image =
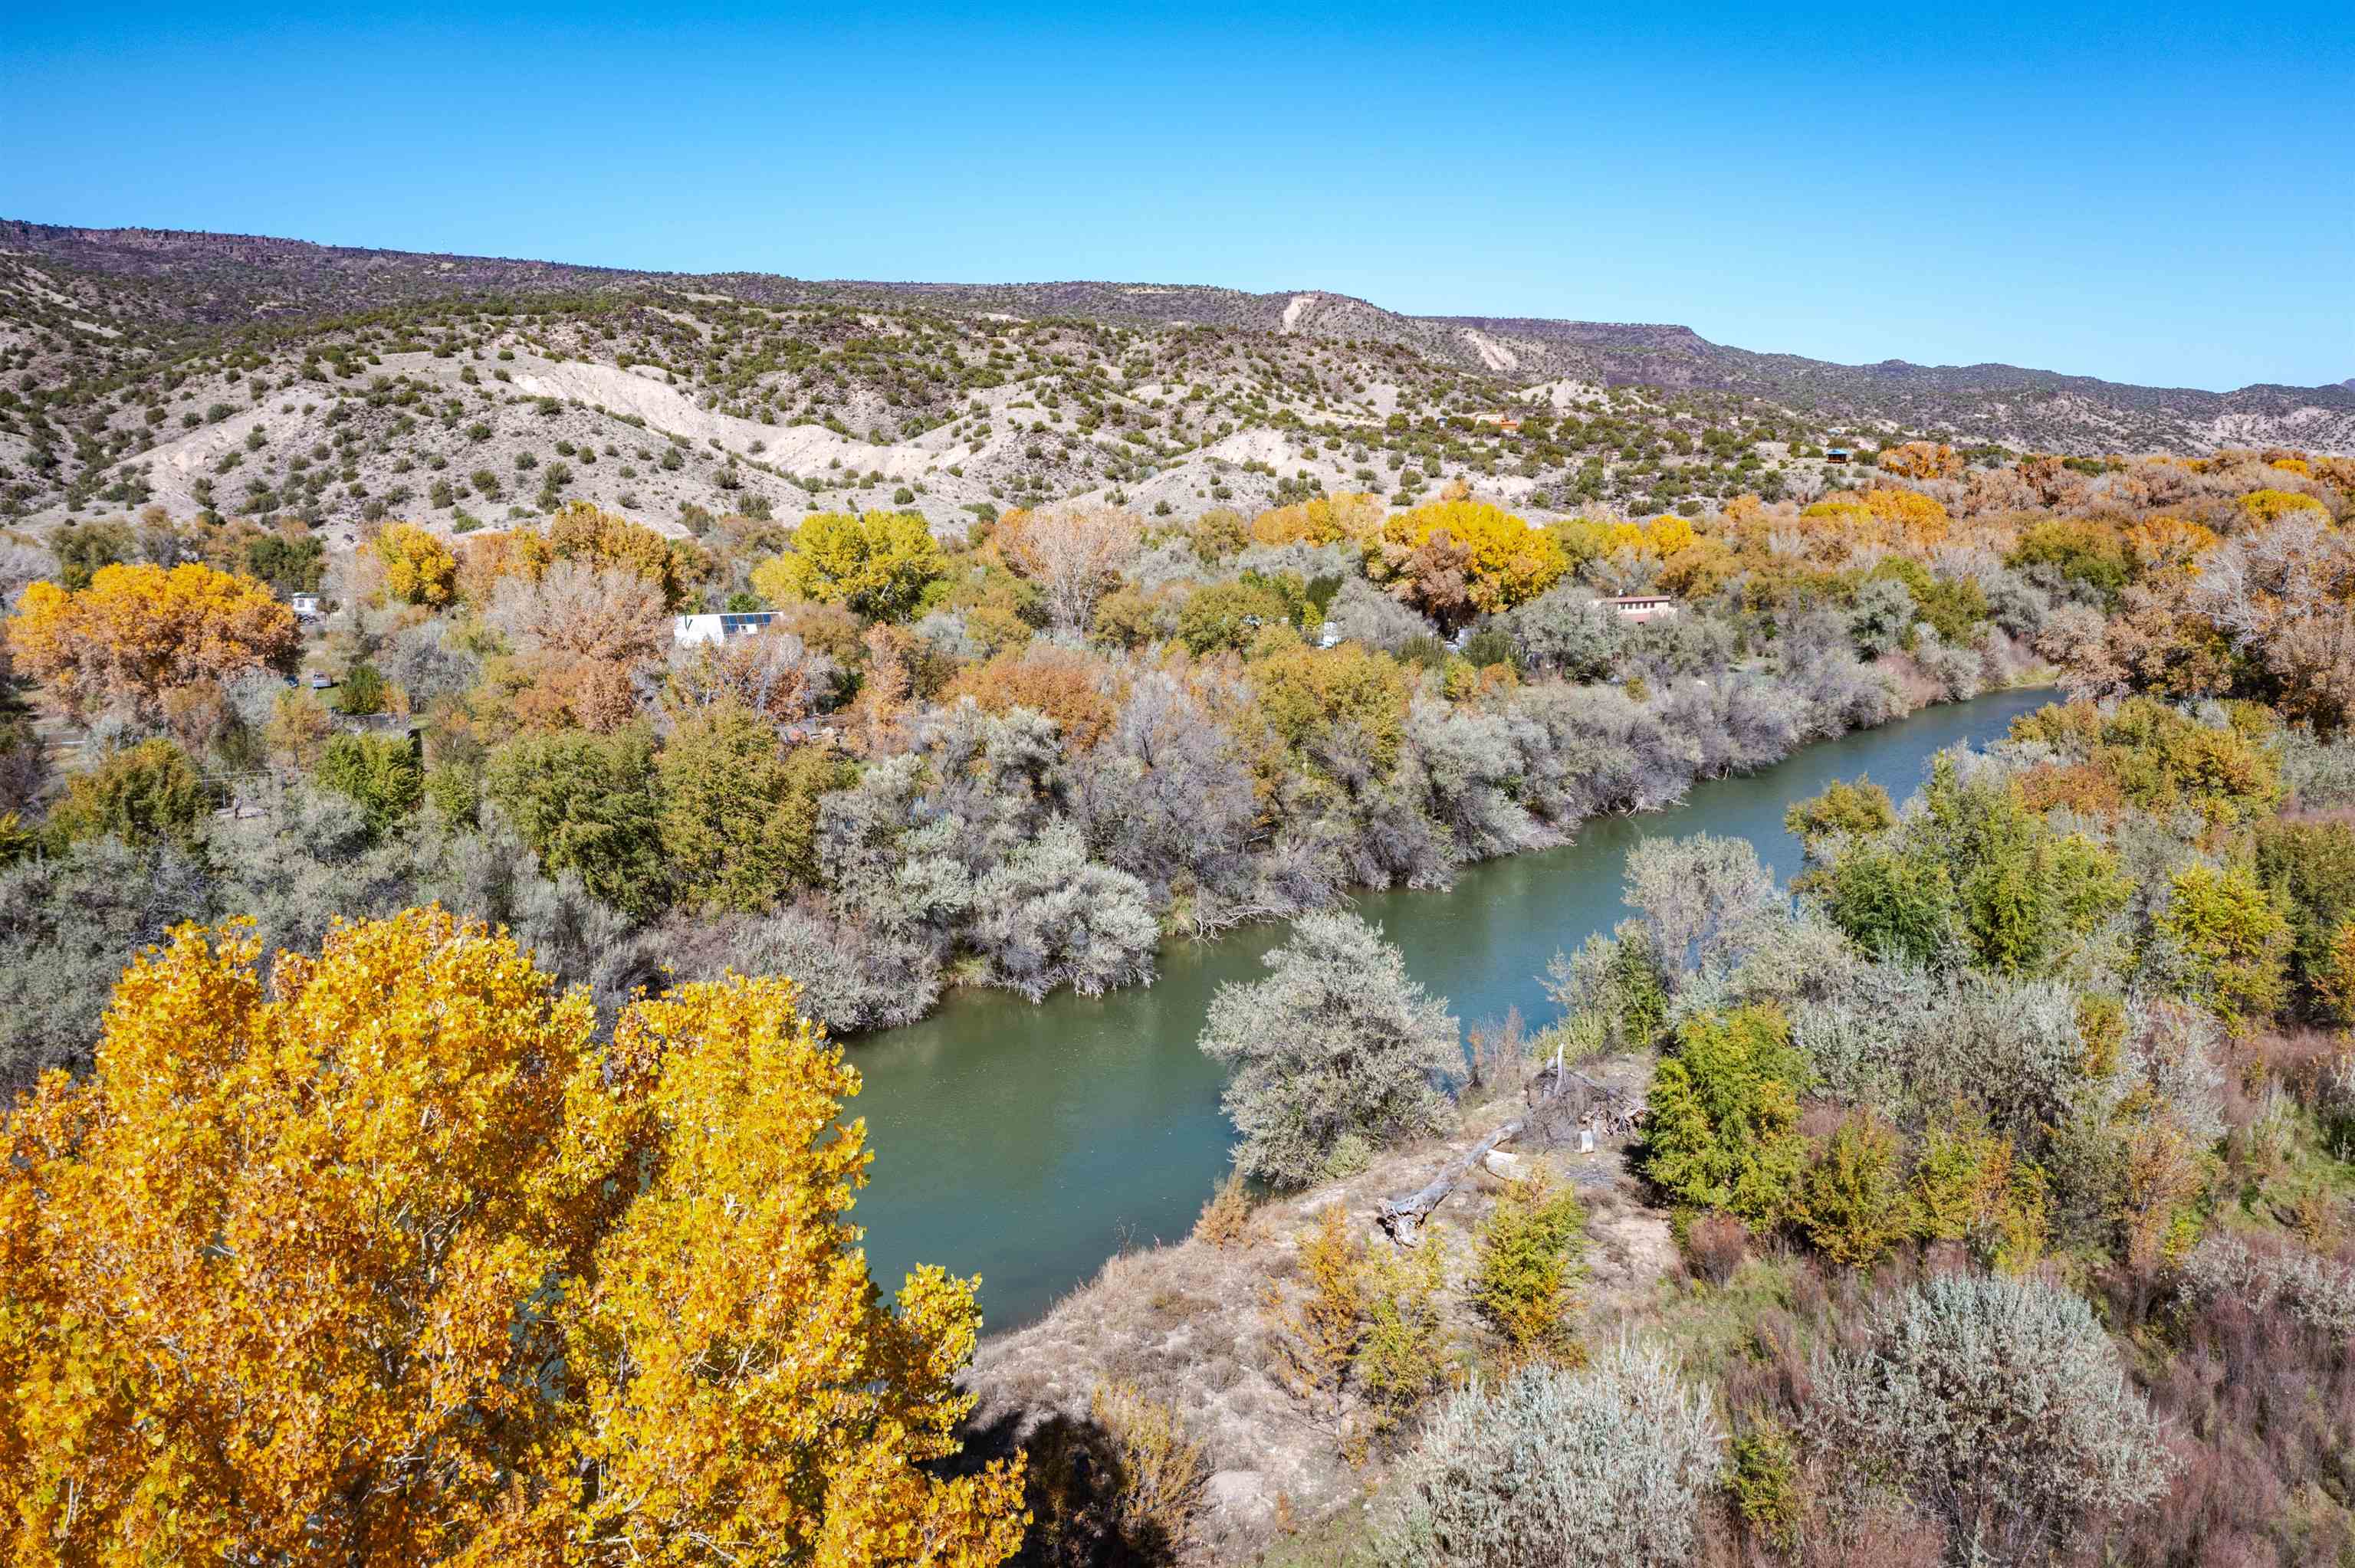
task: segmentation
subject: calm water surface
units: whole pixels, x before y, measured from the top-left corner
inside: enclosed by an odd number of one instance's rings
[[[1218,1104],[1225,1075],[1196,1047],[1208,1003],[1218,984],[1263,976],[1262,956],[1285,934],[1274,925],[1251,927],[1212,942],[1166,946],[1156,983],[1091,999],[1062,992],[1036,1006],[1005,991],[960,991],[922,1022],[860,1039],[849,1050],[866,1086],[849,1108],[866,1118],[877,1160],[858,1207],[874,1276],[889,1293],[918,1261],[982,1277],[981,1299],[991,1332],[1027,1325],[1125,1245],[1182,1236],[1225,1167],[1232,1132]],[[1451,891],[1366,894],[1356,906],[1402,948],[1410,971],[1467,1024],[1500,1018],[1514,1006],[1535,1025],[1553,1016],[1540,982],[1548,959],[1627,916],[1620,895],[1625,856],[1640,838],[1705,832],[1750,839],[1780,879],[1797,871],[1801,849],[1782,826],[1785,807],[1838,779],[1868,774],[1901,801],[1921,784],[1938,748],[2000,737],[2014,716],[2044,705],[2049,693],[2023,690],[1934,708],[1895,724],[1813,746],[1758,774],[1700,783],[1672,810],[1590,821],[1571,846],[1464,867]]]

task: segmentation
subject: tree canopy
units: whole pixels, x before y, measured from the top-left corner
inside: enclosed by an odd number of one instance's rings
[[[184,927],[123,974],[90,1079],[53,1075],[9,1118],[0,1176],[0,1490],[15,1502],[0,1527],[16,1561],[648,1562],[699,1558],[861,1564],[1001,1563],[1021,1536],[1019,1466],[944,1479],[924,1467],[956,1452],[953,1428],[972,1404],[954,1384],[978,1328],[972,1283],[920,1268],[887,1308],[870,1282],[849,1213],[868,1163],[862,1121],[839,1119],[858,1077],[799,1012],[792,981],[733,978],[632,1003],[602,1046],[587,994],[559,991],[507,936],[430,908],[336,928],[316,958],[280,954],[267,985],[250,928]]]
[[[164,694],[171,689],[255,669],[291,670],[299,647],[294,616],[262,584],[190,562],[168,568],[145,564],[101,567],[78,593],[44,580],[27,586],[6,629],[11,648],[26,673],[48,683],[73,710],[86,715],[120,704],[140,718],[157,719]]]
[[[919,514],[870,511],[863,514],[816,514],[805,518],[794,531],[791,549],[756,567],[751,578],[756,588],[774,602],[805,599],[845,606],[861,614],[887,620],[903,619],[913,609],[925,586],[940,575],[943,557],[925,519]]]

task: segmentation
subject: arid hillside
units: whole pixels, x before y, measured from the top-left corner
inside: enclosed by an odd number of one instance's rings
[[[1167,516],[1371,489],[1403,505],[1456,478],[1539,514],[1597,503],[1663,510],[1747,493],[1805,496],[1821,487],[1823,451],[1932,436],[1987,457],[2036,450],[2069,456],[2289,445],[2318,452],[2355,450],[2355,387],[2252,387],[2227,394],[2128,387],[2008,366],[1842,366],[1715,345],[1681,327],[1401,315],[1343,295],[1076,281],[1007,285],[816,282],[763,274],[688,275],[330,247],[254,237],[66,228],[0,221],[0,514],[37,523],[159,503],[176,513],[293,516],[346,529],[389,515],[426,514],[460,527],[538,516],[570,496],[685,527],[699,515],[900,504],[945,524],[1039,501],[1092,497]]]

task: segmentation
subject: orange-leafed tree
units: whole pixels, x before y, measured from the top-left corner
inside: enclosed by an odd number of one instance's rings
[[[969,1284],[920,1270],[888,1308],[872,1290],[848,1214],[868,1162],[862,1123],[837,1118],[858,1076],[800,1014],[792,981],[727,979],[631,1005],[604,1045],[585,992],[562,993],[506,936],[429,908],[335,929],[315,959],[280,954],[265,984],[258,944],[244,927],[182,927],[123,975],[88,1081],[53,1076],[9,1116],[0,1180],[0,1543],[16,1562],[787,1562],[997,1563],[1019,1543],[1019,1475],[1005,1467],[951,1481],[928,1472],[968,1404],[953,1385],[978,1322]]]
[[[1916,440],[1890,447],[1880,451],[1878,464],[1882,471],[1900,477],[1917,480],[1945,479],[1956,477],[1962,471],[1965,460],[1949,445]]]
[[[24,673],[48,684],[72,711],[83,716],[117,705],[145,720],[160,720],[165,693],[198,682],[217,682],[251,668],[290,670],[300,648],[296,623],[291,611],[258,581],[192,563],[168,568],[151,565],[112,565],[97,570],[89,586],[77,593],[43,580],[27,586],[6,629],[10,646]]]
[[[1114,694],[1106,691],[1107,671],[1103,662],[1088,653],[1046,643],[1004,653],[958,672],[940,694],[943,704],[970,696],[985,711],[1002,714],[1018,705],[1053,718],[1074,750],[1089,751],[1113,726],[1119,711]]]

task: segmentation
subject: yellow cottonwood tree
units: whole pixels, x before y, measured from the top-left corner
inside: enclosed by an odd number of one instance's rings
[[[752,572],[753,588],[775,603],[787,604],[801,599],[844,606],[881,620],[903,618],[912,610],[924,587],[943,572],[943,556],[924,518],[919,514],[870,511],[863,514],[812,514],[794,528],[790,551],[762,562]]]
[[[300,642],[293,613],[260,582],[191,562],[169,568],[150,565],[112,565],[100,568],[79,593],[43,580],[27,586],[6,629],[10,648],[25,673],[49,684],[69,707],[84,715],[118,703],[144,718],[158,718],[165,691],[200,681],[217,681],[250,668],[290,669]]]
[[[862,1123],[836,1123],[857,1076],[798,1012],[792,981],[728,979],[629,1007],[606,1047],[584,992],[560,993],[508,937],[431,908],[336,928],[316,959],[281,954],[267,986],[249,927],[182,927],[125,972],[87,1083],[53,1075],[7,1118],[0,1185],[0,1549],[10,1562],[998,1563],[1019,1543],[1019,1474],[1004,1467],[946,1482],[916,1467],[954,1448],[948,1430],[966,1406],[952,1384],[978,1322],[969,1284],[922,1270],[889,1310],[874,1296],[847,1213],[867,1166]]]
[[[455,555],[443,541],[420,526],[396,522],[381,529],[371,546],[384,568],[386,591],[393,598],[406,604],[439,607],[449,604],[455,588],[458,566]]]
[[[1278,546],[1296,542],[1322,545],[1338,542],[1361,543],[1380,527],[1386,510],[1380,497],[1366,493],[1351,493],[1331,497],[1318,496],[1305,502],[1261,512],[1251,524],[1252,537],[1260,544]]]
[[[1499,612],[1542,593],[1567,572],[1570,562],[1554,536],[1491,503],[1466,499],[1436,501],[1389,519],[1368,548],[1367,567],[1374,581],[1395,583],[1394,591],[1452,630],[1479,614]]]

